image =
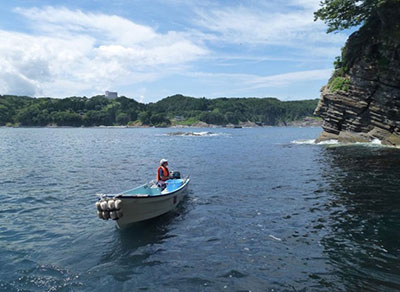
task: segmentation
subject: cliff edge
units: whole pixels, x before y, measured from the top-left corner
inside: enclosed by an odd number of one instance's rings
[[[341,142],[364,142],[376,139],[382,140],[382,144],[400,146],[400,1],[392,1],[379,8],[376,14],[357,31],[351,35],[342,51],[342,56],[335,62],[335,70],[327,85],[321,89],[321,99],[315,111],[315,115],[320,116],[323,120],[323,131],[316,142],[335,138]]]

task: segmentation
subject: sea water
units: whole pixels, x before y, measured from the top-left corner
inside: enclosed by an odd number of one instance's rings
[[[377,143],[350,145],[335,144],[315,145],[312,141],[322,132],[320,128],[287,128],[200,129],[22,128],[0,128],[0,291],[92,291],[96,290],[119,291],[394,291],[400,289],[400,150],[381,146]],[[137,224],[125,230],[118,230],[113,221],[104,221],[97,218],[95,206],[96,193],[118,193],[154,179],[160,158],[169,159],[169,167],[191,177],[188,196],[176,210],[153,220]]]

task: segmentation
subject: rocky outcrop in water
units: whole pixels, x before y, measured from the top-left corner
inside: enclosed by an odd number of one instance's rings
[[[376,16],[364,25],[361,29],[350,36],[343,50],[341,59],[336,62],[336,69],[328,84],[321,89],[321,99],[314,113],[323,118],[323,132],[317,141],[332,139],[337,139],[341,142],[361,142],[370,141],[376,138],[382,140],[383,144],[400,146],[400,1],[396,1],[381,7]]]

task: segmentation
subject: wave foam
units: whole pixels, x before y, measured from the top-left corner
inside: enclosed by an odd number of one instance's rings
[[[356,146],[377,147],[390,147],[386,145],[383,145],[381,140],[380,140],[376,138],[369,142],[361,142],[349,143],[339,142],[338,140],[334,139],[318,142],[320,143],[315,143],[316,139],[303,139],[295,140],[291,141],[292,144],[303,145],[322,145],[338,147],[345,146]]]
[[[377,145],[382,145],[382,141],[376,138],[374,139],[369,143]]]
[[[315,144],[315,140],[317,139],[298,139],[300,140],[294,140],[290,142],[293,144]]]
[[[315,144],[319,145],[334,145],[341,144],[337,141],[339,140],[331,139],[330,140],[322,141],[318,143]]]
[[[205,131],[201,131],[203,132],[171,132],[166,134],[166,135],[171,136],[186,136],[203,137],[209,137],[225,135],[222,133],[217,133]]]
[[[295,140],[291,141],[292,144],[305,145],[303,144],[310,145],[335,145],[340,143],[336,140],[332,139],[333,140],[322,141],[318,143],[316,143],[316,139],[298,139],[300,140]]]

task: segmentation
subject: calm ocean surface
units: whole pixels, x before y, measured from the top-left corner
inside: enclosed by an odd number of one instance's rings
[[[342,146],[338,145],[312,145],[301,141],[316,138],[321,128],[190,129],[115,129],[99,128],[83,129],[20,129],[0,128],[0,291],[395,291],[400,289],[400,150],[373,145]],[[176,211],[125,230],[118,230],[113,221],[104,221],[97,218],[95,209],[96,193],[116,193],[154,179],[159,159],[169,158],[170,168],[192,176],[189,194]],[[167,135],[177,131],[213,133],[200,136]]]

